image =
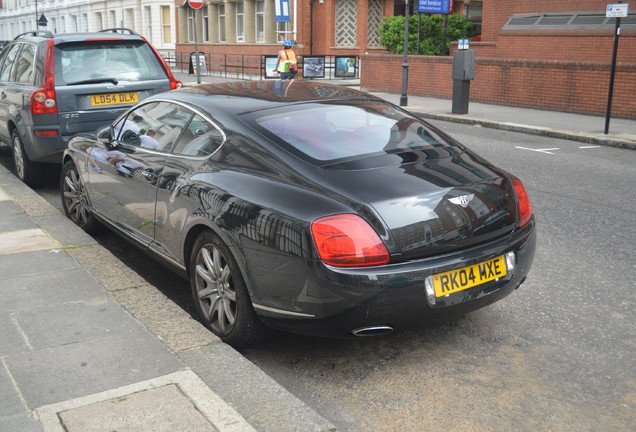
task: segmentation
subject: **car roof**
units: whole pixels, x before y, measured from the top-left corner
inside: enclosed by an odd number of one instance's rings
[[[309,102],[340,101],[385,101],[378,97],[349,87],[301,80],[285,81],[263,80],[259,81],[239,81],[213,84],[209,83],[185,87],[155,96],[155,98],[168,98],[204,108],[211,112],[221,111],[230,114],[239,114],[271,108],[292,103]]]
[[[114,28],[112,29],[107,29],[97,32],[56,33],[53,33],[49,31],[34,31],[26,32],[16,36],[13,40],[27,40],[35,42],[39,42],[50,39],[53,39],[55,44],[73,42],[83,41],[87,39],[104,39],[127,40],[142,40],[142,37],[131,29],[123,28]]]

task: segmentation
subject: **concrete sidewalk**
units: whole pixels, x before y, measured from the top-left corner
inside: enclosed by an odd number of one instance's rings
[[[229,431],[334,431],[333,425],[220,340],[84,232],[7,170],[0,165],[0,340],[0,432],[40,431],[80,432],[93,431]]]
[[[474,102],[470,102],[468,115],[452,114],[452,100],[446,99],[407,95],[407,104],[404,108],[424,118],[468,124],[477,124],[486,127],[571,140],[594,144],[636,149],[636,120],[611,118],[608,136],[604,134],[605,117],[496,105]],[[350,86],[360,90],[360,79],[327,79],[318,81],[330,84]],[[197,85],[197,76],[178,72],[174,75],[186,85]],[[372,92],[376,95],[399,106],[400,94]],[[236,79],[212,76],[201,76],[201,83],[234,81]]]

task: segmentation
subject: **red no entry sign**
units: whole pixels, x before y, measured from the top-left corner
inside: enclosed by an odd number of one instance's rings
[[[194,9],[198,9],[202,7],[203,5],[203,1],[189,0],[188,1],[188,3],[190,7]]]

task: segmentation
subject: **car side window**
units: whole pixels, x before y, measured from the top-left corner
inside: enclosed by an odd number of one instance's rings
[[[15,81],[22,83],[29,83],[33,81],[33,70],[34,65],[33,65],[35,54],[35,47],[32,45],[24,44],[23,48],[20,53],[16,61],[15,72]]]
[[[179,105],[166,102],[152,102],[137,107],[115,125],[116,136],[119,142],[132,146],[167,152],[171,150],[181,133],[192,116],[191,111]]]
[[[17,55],[20,49],[21,44],[15,44],[10,47],[5,58],[2,66],[2,70],[0,72],[0,81],[6,82],[11,80],[11,73],[13,69]]]
[[[225,138],[222,132],[211,123],[196,113],[180,137],[172,153],[190,156],[203,157],[210,155],[223,143]]]

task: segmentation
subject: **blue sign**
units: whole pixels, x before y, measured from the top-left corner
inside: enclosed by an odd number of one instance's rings
[[[447,14],[452,13],[453,0],[418,0],[418,12],[424,13]]]
[[[275,22],[290,22],[290,13],[289,0],[275,0]]]
[[[461,50],[468,50],[469,48],[469,39],[459,39],[458,42],[458,49]]]

